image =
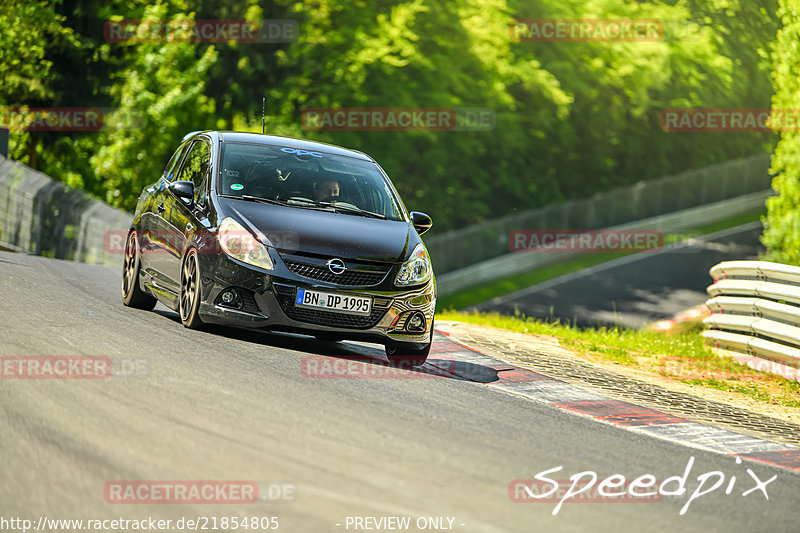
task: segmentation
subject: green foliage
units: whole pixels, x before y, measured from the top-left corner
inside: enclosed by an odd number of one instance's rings
[[[101,133],[30,132],[12,135],[12,155],[116,205],[131,209],[143,185],[154,182],[178,140],[189,131],[210,128],[261,131],[261,98],[267,97],[268,132],[330,142],[365,151],[377,159],[393,179],[409,208],[431,213],[437,231],[658,176],[770,149],[775,135],[754,133],[667,133],[660,130],[660,111],[670,107],[767,107],[771,92],[769,46],[777,32],[776,0],[686,0],[677,3],[657,1],[621,3],[616,0],[318,0],[262,2],[258,0],[162,0],[152,5],[142,0],[72,0],[69,5],[10,0],[12,16],[0,20],[0,103],[58,106],[99,106],[118,110]],[[107,19],[173,19],[295,19],[300,25],[299,41],[292,43],[108,43],[101,30]],[[352,107],[489,108],[497,117],[494,131],[327,132],[303,130],[300,121],[302,110],[314,107]],[[667,21],[678,36],[659,42],[514,42],[508,28],[515,18],[583,18],[653,18]]]
[[[48,50],[70,49],[75,50],[80,46],[77,38],[70,28],[63,26],[64,17],[56,13],[54,3],[43,0],[9,0],[4,3],[4,12],[0,20],[0,106],[4,109],[39,105],[53,97],[52,79],[51,72],[54,62],[46,56]],[[10,141],[10,157],[28,163],[28,147],[31,135],[24,131],[14,131]]]
[[[784,131],[776,147],[773,157],[772,172],[776,175],[773,181],[773,188],[779,195],[767,200],[768,213],[765,219],[765,232],[761,240],[767,248],[766,259],[791,264],[800,265],[800,134],[795,131]],[[797,45],[800,40],[800,20],[797,15],[800,4],[797,0],[782,0],[780,14],[783,21],[783,27],[779,32],[774,48],[774,63],[773,82],[776,90],[772,103],[774,109],[796,109],[800,98],[800,87],[797,83],[797,76],[800,71],[800,50]]]
[[[48,86],[47,81],[53,62],[46,57],[46,48],[56,46],[76,46],[77,42],[72,31],[62,25],[64,17],[56,14],[53,3],[42,0],[5,0],[3,7],[4,14],[0,19],[0,89],[0,104],[9,104],[13,105],[28,104],[35,100],[42,100],[52,95],[52,89]]]
[[[90,161],[95,172],[100,178],[106,201],[113,205],[132,209],[143,186],[157,180],[164,165],[182,136],[188,133],[186,125],[193,125],[196,130],[213,127],[214,102],[204,95],[206,74],[216,58],[214,46],[207,46],[201,56],[199,47],[191,43],[144,43],[137,46],[132,62],[120,76],[111,93],[119,107],[111,119],[112,123],[98,135],[99,148]],[[193,17],[180,15],[169,18],[168,6],[160,3],[147,7],[143,18],[161,20],[168,18],[178,21],[192,21]]]

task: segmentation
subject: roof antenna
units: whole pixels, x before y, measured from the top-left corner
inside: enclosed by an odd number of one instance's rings
[[[265,97],[262,97],[262,134],[265,134]]]

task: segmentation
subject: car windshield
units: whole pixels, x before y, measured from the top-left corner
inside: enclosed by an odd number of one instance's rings
[[[345,156],[280,146],[223,142],[219,179],[216,190],[219,194],[248,199],[262,199],[294,207],[331,210],[348,215],[359,215],[396,220],[404,220],[399,201],[388,182],[375,163]]]

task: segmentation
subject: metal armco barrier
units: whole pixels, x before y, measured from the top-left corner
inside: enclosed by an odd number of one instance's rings
[[[468,227],[441,232],[436,224],[424,240],[439,276],[458,272],[470,277],[470,267],[483,263],[491,269],[490,261],[508,256],[517,256],[509,248],[508,236],[511,231],[526,229],[597,229],[615,227],[694,208],[700,208],[729,199],[746,196],[771,189],[770,154],[764,153],[690,170],[680,173],[624,186],[586,198],[573,199],[559,204],[553,204],[517,212]],[[700,217],[700,225],[712,223]],[[744,211],[732,211],[734,216]]]
[[[120,250],[112,250],[106,243],[110,234],[123,234],[129,226],[132,215],[93,198],[84,192],[76,190],[22,164],[0,157],[0,250],[7,249],[55,258],[73,260],[93,264],[121,267],[123,257]]]
[[[707,342],[724,349],[758,357],[796,369],[800,367],[800,267],[762,261],[726,261],[712,267],[710,273],[715,282],[706,289],[711,297],[706,303],[713,314],[703,321],[709,329],[701,333]]]

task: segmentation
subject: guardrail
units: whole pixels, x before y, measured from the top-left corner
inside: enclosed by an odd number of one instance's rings
[[[728,261],[717,264],[709,270],[715,282],[706,289],[711,298],[706,302],[712,314],[703,321],[709,329],[702,332],[702,336],[715,347],[742,354],[759,357],[796,370],[792,373],[797,377],[796,369],[800,368],[800,267],[761,261]]]
[[[494,281],[533,270],[550,266],[570,260],[580,256],[580,254],[564,253],[517,252],[508,254],[465,267],[458,270],[437,275],[438,290],[441,295],[453,294],[473,286]],[[656,230],[666,233],[676,233],[721,221],[734,216],[763,209],[767,198],[777,193],[772,188],[701,206],[605,228],[609,230],[638,229]],[[438,273],[438,264],[434,256],[434,267]]]
[[[0,250],[5,249],[56,258],[73,260],[94,264],[122,267],[122,255],[109,250],[106,241],[110,231],[117,232],[128,228],[132,215],[108,205],[22,164],[0,157]]]
[[[441,232],[436,225],[424,239],[438,275],[449,274],[497,258],[510,255],[508,236],[511,231],[525,229],[596,229],[614,227],[754,193],[771,188],[770,155],[765,153],[689,170],[681,173],[624,186],[592,196],[525,210],[464,228]]]

